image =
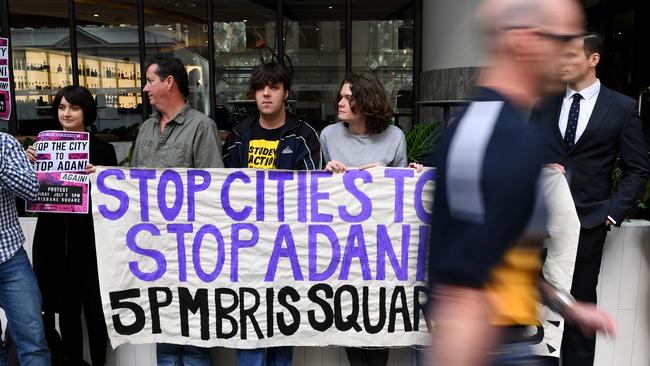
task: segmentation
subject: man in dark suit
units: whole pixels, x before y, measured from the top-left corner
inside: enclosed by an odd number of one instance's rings
[[[596,69],[602,53],[602,40],[597,34],[589,34],[568,43],[563,58],[561,73],[562,81],[567,84],[565,93],[542,101],[533,113],[532,120],[539,124],[545,146],[545,162],[566,174],[581,223],[581,230],[571,292],[577,300],[596,303],[596,289],[606,235],[611,225],[620,226],[628,210],[635,204],[648,177],[650,169],[644,136],[634,100],[602,85],[596,76]],[[593,365],[595,338],[583,336],[577,328],[566,326],[562,348],[564,364],[574,366]],[[619,154],[623,176],[615,192],[612,192],[612,173]]]

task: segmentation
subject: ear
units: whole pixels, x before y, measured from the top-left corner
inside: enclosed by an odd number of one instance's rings
[[[288,90],[284,90],[284,98],[283,98],[285,102],[288,100],[289,92]]]
[[[599,53],[594,53],[590,56],[589,61],[590,68],[591,67],[596,67],[598,64],[600,60],[600,56],[601,57]]]
[[[171,88],[174,83],[174,79],[172,75],[169,75],[165,80],[166,85],[168,90],[171,89]]]

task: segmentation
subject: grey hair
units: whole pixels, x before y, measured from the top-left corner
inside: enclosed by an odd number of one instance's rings
[[[544,4],[545,0],[487,0],[480,9],[478,15],[479,24],[486,33],[493,35],[505,29],[521,27],[538,27],[544,25],[549,19],[548,4]]]

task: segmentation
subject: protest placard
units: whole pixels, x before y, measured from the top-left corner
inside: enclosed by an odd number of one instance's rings
[[[0,38],[0,120],[9,120],[12,108],[11,91],[9,75],[9,38]]]
[[[34,165],[40,185],[38,199],[26,203],[26,210],[34,212],[88,213],[89,207],[89,197],[88,176],[85,172],[85,168],[89,161],[89,134],[85,132],[51,131],[42,131],[38,136],[34,144],[37,154],[37,159]]]
[[[322,171],[286,171],[242,169],[128,169],[99,167],[91,177],[93,210],[101,296],[112,347],[127,343],[167,343],[250,348],[288,345],[305,346],[402,346],[428,344],[428,331],[424,313],[428,298],[426,283],[426,264],[435,170],[429,169],[417,174],[413,169],[395,168],[353,169],[341,175]]]

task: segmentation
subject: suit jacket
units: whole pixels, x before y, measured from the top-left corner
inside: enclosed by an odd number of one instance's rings
[[[592,228],[605,222],[609,216],[615,220],[617,225],[621,224],[628,210],[632,208],[638,198],[649,176],[650,164],[641,123],[634,100],[601,85],[594,109],[585,130],[571,150],[567,149],[558,125],[564,94],[542,100],[533,111],[531,120],[539,126],[545,147],[544,158],[545,163],[559,163],[565,167],[571,191],[581,223],[582,228]],[[623,176],[616,191],[612,193],[612,174],[616,160],[620,153]]]

